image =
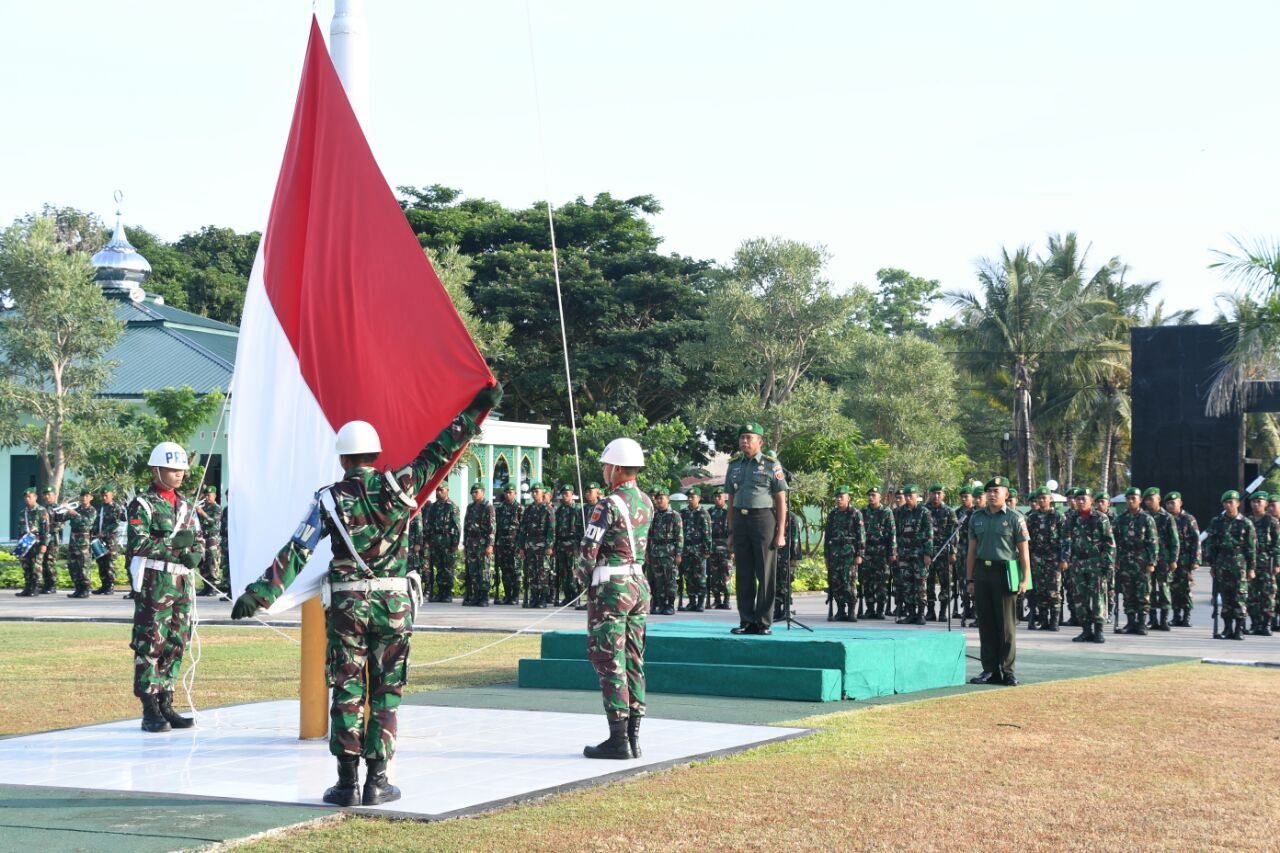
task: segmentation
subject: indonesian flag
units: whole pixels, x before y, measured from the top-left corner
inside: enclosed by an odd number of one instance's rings
[[[342,477],[335,446],[336,433],[348,420],[366,420],[376,427],[384,449],[378,465],[403,466],[462,410],[482,387],[495,383],[412,231],[372,155],[313,17],[298,97],[268,221],[249,281],[238,344],[228,445],[230,577],[233,597],[261,575],[304,517],[316,490]],[[326,538],[304,571],[271,609],[272,613],[292,608],[317,592],[332,554]],[[441,470],[419,499],[420,505],[448,469]]]

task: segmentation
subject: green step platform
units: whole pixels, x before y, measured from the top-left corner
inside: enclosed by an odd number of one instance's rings
[[[647,632],[646,671],[649,690],[660,692],[808,701],[835,701],[843,698],[862,699],[959,685],[965,682],[965,637],[960,632],[816,627],[813,632],[781,629],[770,636],[733,636],[725,623],[675,622],[650,625]],[[519,687],[598,690],[598,682],[586,658],[586,631],[554,631],[542,635],[541,658],[520,660],[518,680]]]

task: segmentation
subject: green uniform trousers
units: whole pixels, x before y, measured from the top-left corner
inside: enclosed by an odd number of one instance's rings
[[[981,663],[983,671],[1006,675],[1014,674],[1016,651],[1016,616],[1015,612],[1016,592],[1009,592],[1007,571],[1003,563],[994,560],[989,566],[988,561],[978,560],[975,571],[975,605],[979,630]]]

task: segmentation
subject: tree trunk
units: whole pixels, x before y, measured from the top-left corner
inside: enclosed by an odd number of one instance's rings
[[[1100,456],[1101,490],[1109,495],[1112,449],[1112,410],[1108,407],[1102,433],[1102,446]]]
[[[1019,360],[1015,367],[1015,416],[1014,427],[1018,472],[1018,488],[1023,495],[1028,494],[1034,477],[1034,448],[1030,417],[1031,401],[1031,374],[1024,360]]]
[[[1065,465],[1063,469],[1064,475],[1065,485],[1069,487],[1074,484],[1074,439],[1075,439],[1073,426],[1069,424],[1065,426],[1064,446],[1065,444]]]

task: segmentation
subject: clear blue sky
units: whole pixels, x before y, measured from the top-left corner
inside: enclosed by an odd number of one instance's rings
[[[1159,279],[1170,306],[1208,309],[1223,284],[1206,266],[1232,235],[1278,237],[1274,34],[1280,27],[1280,4],[1263,2],[723,2],[531,2],[546,143],[545,172],[537,131],[524,1],[368,0],[373,101],[370,137],[391,185],[441,183],[519,207],[545,197],[655,194],[666,209],[654,222],[669,251],[726,261],[744,237],[778,235],[827,245],[836,284],[873,283],[876,268],[898,265],[957,289],[974,287],[974,260],[1057,231],[1077,230],[1097,261],[1119,253],[1141,279]],[[171,239],[207,223],[251,230],[264,224],[295,95],[311,11],[307,0],[118,0],[5,4],[0,59],[9,117],[0,139],[0,224],[51,201],[111,215],[113,190],[124,189],[126,218]],[[333,0],[320,0],[315,9],[327,34]]]

